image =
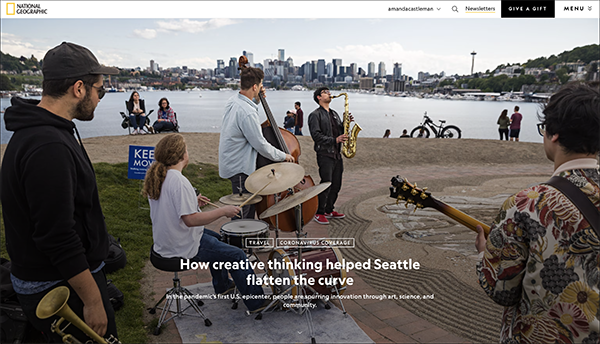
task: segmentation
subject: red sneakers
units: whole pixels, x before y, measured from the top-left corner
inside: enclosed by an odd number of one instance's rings
[[[327,218],[335,218],[340,219],[345,217],[345,215],[341,213],[335,212],[337,211],[333,211],[330,213],[325,213],[324,217],[325,216]]]
[[[325,215],[320,214],[316,214],[314,218],[315,221],[320,224],[328,225],[329,223],[329,222]]]

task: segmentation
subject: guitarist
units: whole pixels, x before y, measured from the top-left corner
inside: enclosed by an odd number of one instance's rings
[[[528,188],[512,196],[505,201],[487,239],[479,225],[476,244],[481,260],[477,265],[480,284],[493,301],[505,307],[500,335],[500,342],[525,343],[598,343],[600,334],[599,304],[600,262],[599,236],[577,206],[573,205],[565,195],[551,185],[539,184]],[[592,212],[600,207],[600,178],[597,157],[600,150],[600,101],[599,82],[587,83],[574,82],[566,85],[552,96],[539,119],[538,129],[543,138],[544,149],[548,159],[554,163],[554,176],[563,177],[583,192],[582,201],[591,201]]]
[[[232,186],[232,193],[238,193],[240,188],[244,192],[248,192],[243,184],[249,175],[255,171],[257,156],[259,154],[273,161],[282,162],[280,161],[294,162],[294,158],[273,146],[264,138],[258,116],[259,92],[265,93],[262,83],[264,76],[263,71],[257,68],[249,67],[242,67],[240,72],[241,86],[241,91],[233,96],[227,101],[223,118],[219,146],[219,177],[230,179]],[[255,205],[247,205],[242,208],[242,218],[255,218]]]

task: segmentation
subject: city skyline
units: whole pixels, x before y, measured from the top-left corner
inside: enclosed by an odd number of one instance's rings
[[[474,72],[492,69],[501,64],[525,62],[529,59],[556,54],[580,46],[598,43],[598,19],[562,19],[540,20],[498,19],[314,19],[206,19],[161,20],[147,19],[65,19],[2,19],[2,52],[17,56],[35,56],[40,60],[47,50],[63,41],[71,41],[88,47],[95,53],[101,63],[126,68],[140,67],[146,69],[152,59],[163,68],[186,66],[195,69],[215,69],[218,60],[228,61],[232,57],[238,57],[245,51],[253,53],[254,63],[262,63],[266,59],[278,59],[279,48],[285,50],[285,59],[292,57],[295,66],[322,59],[329,63],[335,59],[341,59],[344,67],[353,63],[367,72],[369,62],[374,62],[377,74],[380,61],[384,63],[387,74],[391,73],[394,63],[402,63],[402,73],[415,78],[421,72],[469,75],[471,70],[471,51],[477,51]],[[254,37],[247,32],[256,32]]]

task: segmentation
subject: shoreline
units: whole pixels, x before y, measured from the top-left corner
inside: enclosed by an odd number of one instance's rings
[[[344,167],[346,171],[368,170],[379,167],[402,168],[413,166],[431,166],[437,168],[468,165],[502,169],[524,165],[538,165],[551,166],[551,162],[547,160],[541,143],[517,142],[477,139],[464,139],[450,140],[436,139],[362,138],[357,139],[357,153],[353,159],[344,159]],[[82,140],[92,162],[121,163],[128,161],[128,145],[154,146],[165,134],[131,136],[131,135],[91,137]],[[187,144],[191,162],[200,162],[218,165],[218,157],[219,133],[187,133],[183,132]],[[297,136],[302,151],[298,161],[305,169],[307,174],[318,176],[318,167],[316,163],[316,155],[313,149],[313,139],[309,136]],[[0,149],[0,159],[3,159],[6,144],[1,144]]]

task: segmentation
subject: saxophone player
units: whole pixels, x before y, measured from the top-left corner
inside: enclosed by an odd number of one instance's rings
[[[317,212],[315,216],[315,221],[320,224],[329,224],[329,219],[336,219],[345,218],[344,214],[339,213],[334,210],[334,206],[338,196],[342,184],[343,164],[341,149],[342,144],[348,140],[348,135],[344,133],[343,123],[336,111],[329,107],[332,97],[327,87],[320,87],[313,93],[313,99],[320,106],[309,115],[308,120],[309,129],[314,142],[314,146],[317,156],[317,163],[319,167],[320,182],[332,182],[331,186],[320,194],[318,198],[319,203]],[[350,114],[350,122],[353,118]]]

